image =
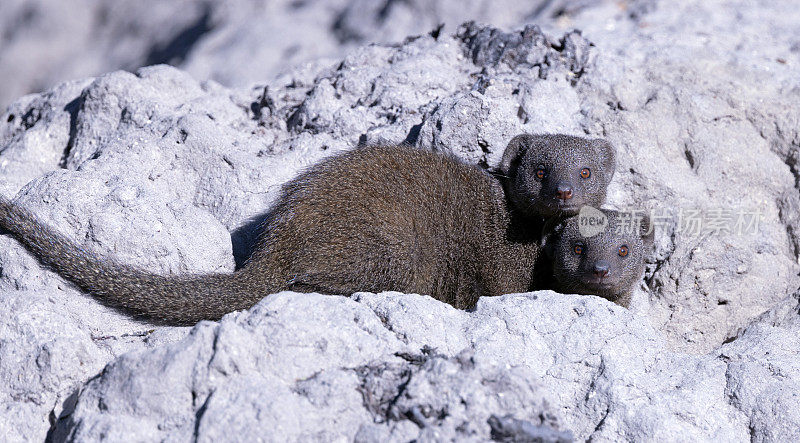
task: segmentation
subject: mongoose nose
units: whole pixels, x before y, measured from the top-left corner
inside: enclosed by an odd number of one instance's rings
[[[604,277],[608,275],[610,267],[607,261],[602,260],[598,260],[594,265],[594,275],[598,277]]]
[[[571,199],[573,194],[572,186],[567,183],[558,183],[557,188],[556,195],[558,199],[565,200]]]

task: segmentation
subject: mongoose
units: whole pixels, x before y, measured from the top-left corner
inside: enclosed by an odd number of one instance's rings
[[[516,209],[531,217],[567,216],[576,214],[582,206],[600,207],[605,200],[607,187],[615,173],[615,148],[603,139],[591,139],[559,134],[534,135],[522,134],[513,138],[504,153],[499,169],[505,179],[505,188]]]
[[[644,271],[645,259],[653,246],[654,238],[654,231],[648,216],[627,212],[621,212],[608,209],[599,210],[607,217],[608,223],[602,231],[595,235],[588,237],[581,233],[581,216],[566,219],[556,226],[544,242],[544,247],[553,267],[553,289],[566,293],[599,295],[625,307],[629,306],[634,285],[641,278]]]
[[[595,142],[561,136],[516,137],[509,145],[507,173],[547,170],[535,185],[530,177],[511,188],[524,193],[531,202],[521,211],[514,211],[498,180],[477,166],[469,165],[447,155],[403,146],[359,148],[327,158],[284,185],[281,196],[266,216],[260,236],[248,261],[236,273],[224,274],[162,276],[136,269],[109,258],[93,256],[38,221],[33,214],[0,198],[0,226],[11,233],[48,266],[107,305],[159,324],[191,324],[204,319],[214,320],[231,311],[247,309],[269,294],[284,290],[348,295],[360,291],[378,292],[388,290],[426,294],[459,308],[471,308],[480,296],[529,291],[536,280],[536,261],[541,260],[537,234],[523,217],[534,208],[571,208],[571,205],[551,204],[544,201],[570,199],[555,193],[546,196],[540,183],[571,173],[594,167],[593,176],[602,180],[611,175],[585,151],[595,148]],[[569,158],[588,159],[586,167],[566,168]],[[595,197],[584,194],[598,188],[585,188],[571,195],[594,201]],[[534,149],[552,150],[549,154],[531,155]],[[541,141],[554,137],[553,146]],[[536,191],[522,187],[525,182]],[[518,195],[510,200],[523,201]]]

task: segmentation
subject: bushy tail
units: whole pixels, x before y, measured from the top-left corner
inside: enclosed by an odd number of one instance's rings
[[[162,276],[122,264],[111,258],[100,258],[80,247],[40,222],[29,212],[0,197],[0,227],[6,230],[21,242],[45,265],[97,298],[104,304],[140,318],[161,324],[180,325],[193,324],[201,320],[216,320],[228,312],[249,308],[272,291],[251,272],[244,270],[230,274],[216,274],[173,276]]]

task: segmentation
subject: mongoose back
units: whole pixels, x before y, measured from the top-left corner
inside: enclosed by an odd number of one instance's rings
[[[553,286],[558,292],[598,295],[628,308],[630,302],[632,289],[644,272],[645,258],[653,247],[654,231],[647,215],[639,216],[635,213],[601,209],[608,221],[603,230],[595,235],[586,236],[580,225],[582,216],[567,218],[554,229],[545,242],[544,248],[552,261],[553,271]]]
[[[531,208],[567,208],[545,201],[566,200],[563,195],[525,188],[531,181],[512,181],[515,171],[537,171],[544,164],[528,165],[530,157],[541,162],[541,156],[531,156],[532,149],[549,149],[551,157],[564,164],[570,157],[587,158],[596,146],[576,137],[571,144],[560,136],[537,136],[535,140],[557,137],[558,144],[531,144],[517,136],[509,145],[506,155],[513,167],[503,171],[523,195],[507,198],[499,182],[483,170],[447,155],[401,146],[359,148],[324,159],[285,185],[281,196],[265,218],[261,234],[248,261],[235,273],[165,276],[143,271],[110,258],[94,256],[35,219],[34,215],[4,199],[0,199],[0,226],[21,241],[41,262],[109,306],[160,324],[191,324],[204,319],[218,319],[227,312],[249,308],[265,296],[283,290],[347,295],[360,291],[378,292],[387,290],[426,294],[459,308],[471,308],[480,296],[529,291],[535,280],[540,248],[537,242],[540,232],[529,228],[526,215],[535,215]],[[602,163],[590,163],[601,180],[614,173],[602,170]],[[546,178],[558,178],[562,170],[547,171]],[[523,210],[515,212],[512,202],[526,202]]]

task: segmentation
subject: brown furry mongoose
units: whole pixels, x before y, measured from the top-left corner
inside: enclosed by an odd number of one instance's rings
[[[643,214],[605,209],[600,210],[607,218],[607,223],[603,229],[595,235],[588,236],[580,227],[581,217],[572,217],[561,221],[546,238],[544,248],[552,266],[552,288],[564,293],[588,294],[601,296],[625,307],[629,307],[633,288],[644,272],[645,258],[652,248],[654,240],[654,230],[649,217]]]
[[[230,274],[158,275],[123,264],[110,257],[96,257],[43,224],[31,213],[5,199],[0,199],[0,225],[26,246],[40,261],[105,304],[153,322],[167,324],[191,324],[204,319],[214,320],[229,312],[249,308],[267,295],[283,290],[347,295],[360,291],[380,292],[388,290],[429,295],[459,308],[472,308],[479,297],[529,291],[536,280],[537,261],[541,260],[539,241],[542,217],[574,213],[581,204],[600,205],[614,170],[613,148],[604,141],[560,135],[520,135],[509,143],[499,169],[500,181],[479,167],[465,163],[449,155],[402,146],[362,147],[326,158],[288,182],[263,223],[263,230],[248,261],[238,270]]]

